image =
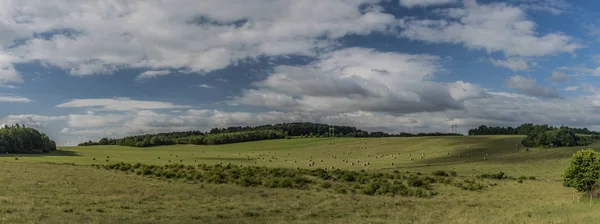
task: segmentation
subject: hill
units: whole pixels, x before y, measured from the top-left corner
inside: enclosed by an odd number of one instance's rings
[[[176,223],[212,222],[229,223],[353,223],[357,221],[380,223],[592,223],[599,218],[596,204],[589,208],[587,201],[578,202],[578,195],[571,189],[562,186],[561,175],[570,162],[571,155],[580,147],[533,148],[529,150],[518,145],[525,135],[495,135],[489,136],[383,138],[339,138],[335,139],[315,138],[284,139],[220,145],[182,145],[160,146],[143,149],[119,146],[59,147],[58,151],[42,155],[19,155],[19,161],[13,159],[14,155],[0,155],[0,169],[9,171],[0,176],[0,188],[4,189],[0,205],[4,221],[13,223],[44,222],[56,223],[109,222]],[[251,170],[264,167],[283,176],[297,169],[324,174],[322,170],[327,167],[329,173],[346,172],[366,173],[374,176],[389,174],[407,176],[416,175],[425,180],[429,178],[464,183],[473,182],[486,185],[484,189],[472,191],[441,183],[430,184],[432,197],[377,195],[371,196],[358,193],[338,193],[335,187],[339,180],[331,179],[331,185],[322,184],[304,189],[260,187],[247,187],[234,183],[209,183],[183,179],[190,169],[218,164],[247,167]],[[93,168],[90,164],[111,166],[120,162],[169,167],[165,172],[175,172],[172,178],[139,175],[121,167],[114,171]],[[477,178],[482,174],[502,172],[511,178],[499,180]],[[45,207],[42,214],[31,202],[44,200],[52,205]],[[457,176],[440,178],[431,175],[439,171],[456,172]],[[222,176],[235,175],[239,169],[223,170]],[[185,169],[172,169],[177,164],[185,165]],[[310,161],[315,161],[314,166],[309,166]],[[591,147],[600,147],[594,142]],[[49,201],[43,198],[57,198]]]
[[[78,144],[81,146],[104,145],[116,145],[136,147],[147,147],[164,145],[185,144],[208,145],[224,144],[271,139],[280,139],[288,137],[359,137],[403,137],[426,136],[460,136],[460,134],[450,133],[427,133],[411,134],[407,133],[393,134],[382,132],[369,132],[348,126],[338,126],[305,122],[303,123],[286,123],[271,125],[264,125],[253,127],[242,127],[214,128],[209,132],[194,131],[150,134],[125,137],[121,139],[111,139],[103,138],[97,142],[90,141]]]

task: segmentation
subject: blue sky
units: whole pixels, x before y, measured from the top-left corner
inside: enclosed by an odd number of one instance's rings
[[[600,79],[600,15],[600,4],[594,1],[528,0],[493,1],[457,0],[290,0],[124,1],[60,0],[50,3],[31,1],[0,1],[0,124],[21,123],[44,131],[61,145],[72,145],[85,140],[149,133],[189,130],[208,130],[213,127],[304,121],[355,126],[368,130],[430,132],[448,132],[451,124],[457,124],[461,133],[480,125],[516,125],[526,122],[576,126],[600,130],[600,92],[597,87]]]

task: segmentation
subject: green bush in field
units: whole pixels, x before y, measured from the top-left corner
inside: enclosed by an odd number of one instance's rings
[[[438,171],[433,172],[433,175],[438,176],[449,176],[449,174],[442,170],[438,170]]]
[[[319,185],[321,188],[325,188],[326,189],[331,187],[331,183],[327,182],[323,182]]]
[[[592,148],[580,150],[574,154],[573,153],[572,160],[570,166],[566,169],[564,174],[563,185],[567,187],[571,187],[575,188],[578,192],[588,192],[595,188],[599,184],[600,174],[600,154],[593,150]]]
[[[479,175],[479,178],[490,179],[498,179],[500,180],[508,178],[505,174],[504,172],[500,171],[499,173],[495,174],[483,174]]]

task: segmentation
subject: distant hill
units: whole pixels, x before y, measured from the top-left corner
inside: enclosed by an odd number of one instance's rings
[[[112,139],[104,138],[97,142],[90,141],[79,144],[79,146],[102,145],[116,145],[138,147],[146,147],[162,145],[185,144],[212,145],[215,144],[223,144],[240,142],[282,138],[291,137],[330,137],[330,128],[333,128],[335,137],[401,137],[424,136],[460,136],[460,134],[450,133],[425,133],[413,134],[407,133],[391,134],[383,132],[371,132],[365,131],[349,126],[339,126],[305,122],[298,122],[296,123],[285,123],[270,125],[262,125],[253,127],[247,126],[235,126],[224,128],[214,128],[207,132],[195,131],[164,133],[130,136],[119,139]]]

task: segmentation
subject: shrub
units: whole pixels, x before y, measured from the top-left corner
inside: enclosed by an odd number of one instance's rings
[[[455,171],[450,171],[450,176],[455,177],[457,176],[457,172]]]
[[[492,179],[497,179],[501,180],[502,179],[506,179],[507,177],[504,172],[500,171],[499,173],[495,174],[483,174],[479,175],[479,178]]]
[[[407,182],[409,186],[416,187],[426,187],[427,183],[424,182],[419,176],[411,175],[407,178]]]
[[[571,187],[575,188],[578,192],[588,192],[592,190],[597,185],[600,178],[600,155],[592,149],[588,149],[580,150],[573,155],[572,160],[570,166],[566,169],[564,174],[563,185],[567,187]]]
[[[326,189],[331,187],[331,183],[327,182],[323,182],[319,185],[321,188],[325,188]]]
[[[449,176],[449,174],[442,170],[438,170],[438,171],[433,172],[433,175],[438,176]]]
[[[532,180],[536,180],[536,177],[532,176],[531,176],[527,179]]]
[[[336,185],[334,188],[334,192],[337,193],[341,194],[345,194],[347,193],[347,189],[344,187],[340,185]]]
[[[525,176],[521,176],[517,179],[522,181],[523,180],[527,180],[527,177]]]

